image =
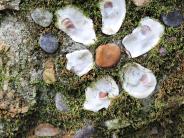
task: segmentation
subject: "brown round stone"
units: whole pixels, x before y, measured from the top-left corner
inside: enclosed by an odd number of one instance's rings
[[[96,59],[95,61],[97,66],[104,68],[107,68],[115,66],[119,62],[121,55],[121,51],[119,47],[120,46],[118,46],[114,44],[105,44],[107,45],[102,45],[97,48],[96,51]]]

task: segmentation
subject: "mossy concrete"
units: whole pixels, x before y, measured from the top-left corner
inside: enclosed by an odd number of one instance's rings
[[[49,28],[42,28],[29,20],[30,12],[34,9],[38,7],[49,9],[52,12],[69,4],[77,6],[83,10],[87,16],[93,19],[98,40],[96,44],[90,47],[90,51],[95,55],[95,49],[101,44],[116,42],[128,34],[138,25],[141,18],[147,16],[149,16],[160,20],[160,15],[175,9],[179,9],[184,10],[184,0],[153,0],[147,7],[138,7],[134,6],[133,2],[127,0],[127,13],[126,18],[120,30],[116,35],[108,36],[101,33],[101,15],[98,6],[98,0],[47,0],[49,1],[41,0],[22,0],[20,7],[20,11],[5,11],[1,14],[0,19],[1,19],[10,14],[17,17],[21,20],[25,22],[30,29],[31,33],[30,37],[33,37],[34,50],[33,55],[39,57],[41,64],[50,57],[54,58],[55,64],[57,71],[57,82],[53,85],[47,85],[41,80],[33,83],[37,88],[36,104],[25,114],[16,116],[15,118],[8,117],[3,115],[2,122],[5,122],[6,133],[4,137],[26,137],[26,133],[40,123],[47,122],[52,124],[67,132],[73,133],[84,126],[86,123],[91,122],[97,130],[94,137],[98,138],[105,137],[112,137],[113,132],[118,137],[144,137],[151,136],[151,129],[156,126],[160,137],[184,137],[183,127],[184,128],[183,118],[184,88],[184,72],[183,68],[184,64],[184,24],[177,28],[166,27],[165,33],[158,45],[144,56],[133,59],[129,59],[122,46],[122,57],[120,62],[116,68],[106,70],[96,67],[86,75],[80,78],[65,69],[66,61],[65,54],[61,54],[63,38],[67,37],[66,35],[55,27],[53,22]],[[128,95],[125,91],[121,89],[120,96],[114,99],[110,107],[106,110],[105,109],[95,113],[83,110],[83,105],[85,98],[85,89],[91,82],[104,75],[111,75],[120,87],[120,82],[118,74],[121,67],[127,62],[136,62],[153,71],[157,77],[158,85],[154,95],[144,100],[138,100]],[[39,47],[38,44],[39,36],[45,32],[51,32],[57,36],[60,42],[60,48],[57,53],[50,55],[45,54]],[[57,92],[61,92],[67,99],[67,104],[71,110],[68,112],[61,112],[57,111],[54,101],[54,97]],[[126,120],[130,125],[126,126],[121,129],[109,130],[104,126],[104,122],[113,119]],[[159,50],[160,46],[166,48],[167,52],[166,56],[159,56]],[[40,63],[34,68],[42,68]],[[0,87],[2,78],[4,76],[0,76]]]

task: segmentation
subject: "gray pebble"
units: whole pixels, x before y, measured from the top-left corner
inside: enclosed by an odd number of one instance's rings
[[[56,37],[49,33],[49,34],[42,35],[39,40],[39,44],[42,49],[46,52],[52,54],[52,53],[56,52],[56,51],[58,48],[59,42],[58,44],[58,39]]]
[[[75,138],[89,138],[94,134],[95,130],[93,126],[89,125],[90,126],[87,126],[83,128],[78,131],[77,132],[74,137]]]
[[[184,16],[182,15],[180,11],[176,10],[177,11],[170,12],[167,14],[163,14],[161,17],[165,25],[173,27],[177,27],[181,25],[182,24],[184,20]]]
[[[39,8],[35,9],[33,12],[32,10],[31,16],[32,18],[35,22],[36,23],[43,27],[48,27],[51,23],[53,18],[53,14],[47,10]]]
[[[65,105],[64,97],[61,93],[57,93],[55,97],[55,102],[56,108],[60,111],[67,112],[68,110],[68,108],[66,104]]]

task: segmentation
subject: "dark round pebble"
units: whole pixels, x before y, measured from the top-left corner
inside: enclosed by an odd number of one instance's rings
[[[172,12],[171,12],[167,14],[163,14],[161,17],[163,22],[164,22],[165,25],[172,27],[176,27],[180,26],[183,22],[184,21],[184,17],[181,13],[181,12],[177,10]]]
[[[58,39],[54,36],[51,34],[44,34],[46,35],[42,35],[39,40],[40,47],[47,53],[50,53],[51,54],[57,51],[59,43],[58,44]]]

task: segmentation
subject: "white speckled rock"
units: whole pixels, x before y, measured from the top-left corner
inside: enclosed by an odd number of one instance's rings
[[[98,112],[100,109],[105,108],[107,109],[108,108],[110,104],[111,98],[113,98],[119,95],[119,89],[116,83],[113,79],[113,78],[109,76],[106,76],[102,78],[93,83],[88,87],[87,88],[85,92],[86,96],[86,100],[84,104],[84,109],[89,110],[94,112]]]
[[[139,99],[145,98],[152,94],[154,92],[157,82],[155,75],[152,72],[152,71],[136,63],[128,63],[121,69],[120,73],[120,77],[122,85],[126,92],[130,95],[136,98],[140,98]]]
[[[41,26],[44,27],[48,27],[51,23],[53,18],[53,14],[47,10],[46,9],[36,8],[36,9],[32,11],[31,16],[32,18],[35,22],[36,23]]]
[[[100,3],[100,8],[102,16],[102,31],[104,34],[111,35],[116,34],[120,28],[124,20],[126,13],[126,5],[125,0],[102,0]]]
[[[74,52],[73,52],[66,55],[67,61],[67,66],[66,68],[71,71],[78,75],[79,76],[81,76],[87,73],[93,68],[94,64],[92,53],[88,50],[79,50]]]
[[[96,39],[96,35],[93,26],[93,21],[85,16],[83,14],[79,9],[74,7],[69,6],[67,7],[66,7],[57,11],[56,12],[57,21],[55,26],[63,31],[73,39],[74,41],[85,44],[85,45],[89,45],[94,44]]]
[[[32,52],[34,48],[33,40],[29,31],[29,29],[24,22],[12,16],[6,16],[2,21],[0,25],[0,52],[4,53],[0,55],[0,68],[1,68],[5,69],[0,72],[0,76],[4,76],[4,80],[1,80],[2,89],[0,90],[3,94],[4,92],[4,97],[0,102],[1,110],[3,110],[8,114],[13,117],[18,115],[21,113],[23,114],[29,110],[29,107],[32,107],[35,103],[36,91],[36,87],[31,83],[38,80],[40,80],[41,76],[35,69],[35,64],[39,61],[33,56]],[[9,79],[11,78],[17,78],[15,79]],[[8,105],[8,108],[6,108],[6,105]]]
[[[122,44],[123,44],[127,51],[127,53],[130,57],[134,58],[142,55],[146,53],[156,46],[159,43],[160,39],[164,33],[164,26],[157,21],[157,20],[149,18],[150,17],[146,17],[142,19],[141,20],[140,25],[135,29],[134,29],[132,33],[124,37],[123,41],[122,39]]]

